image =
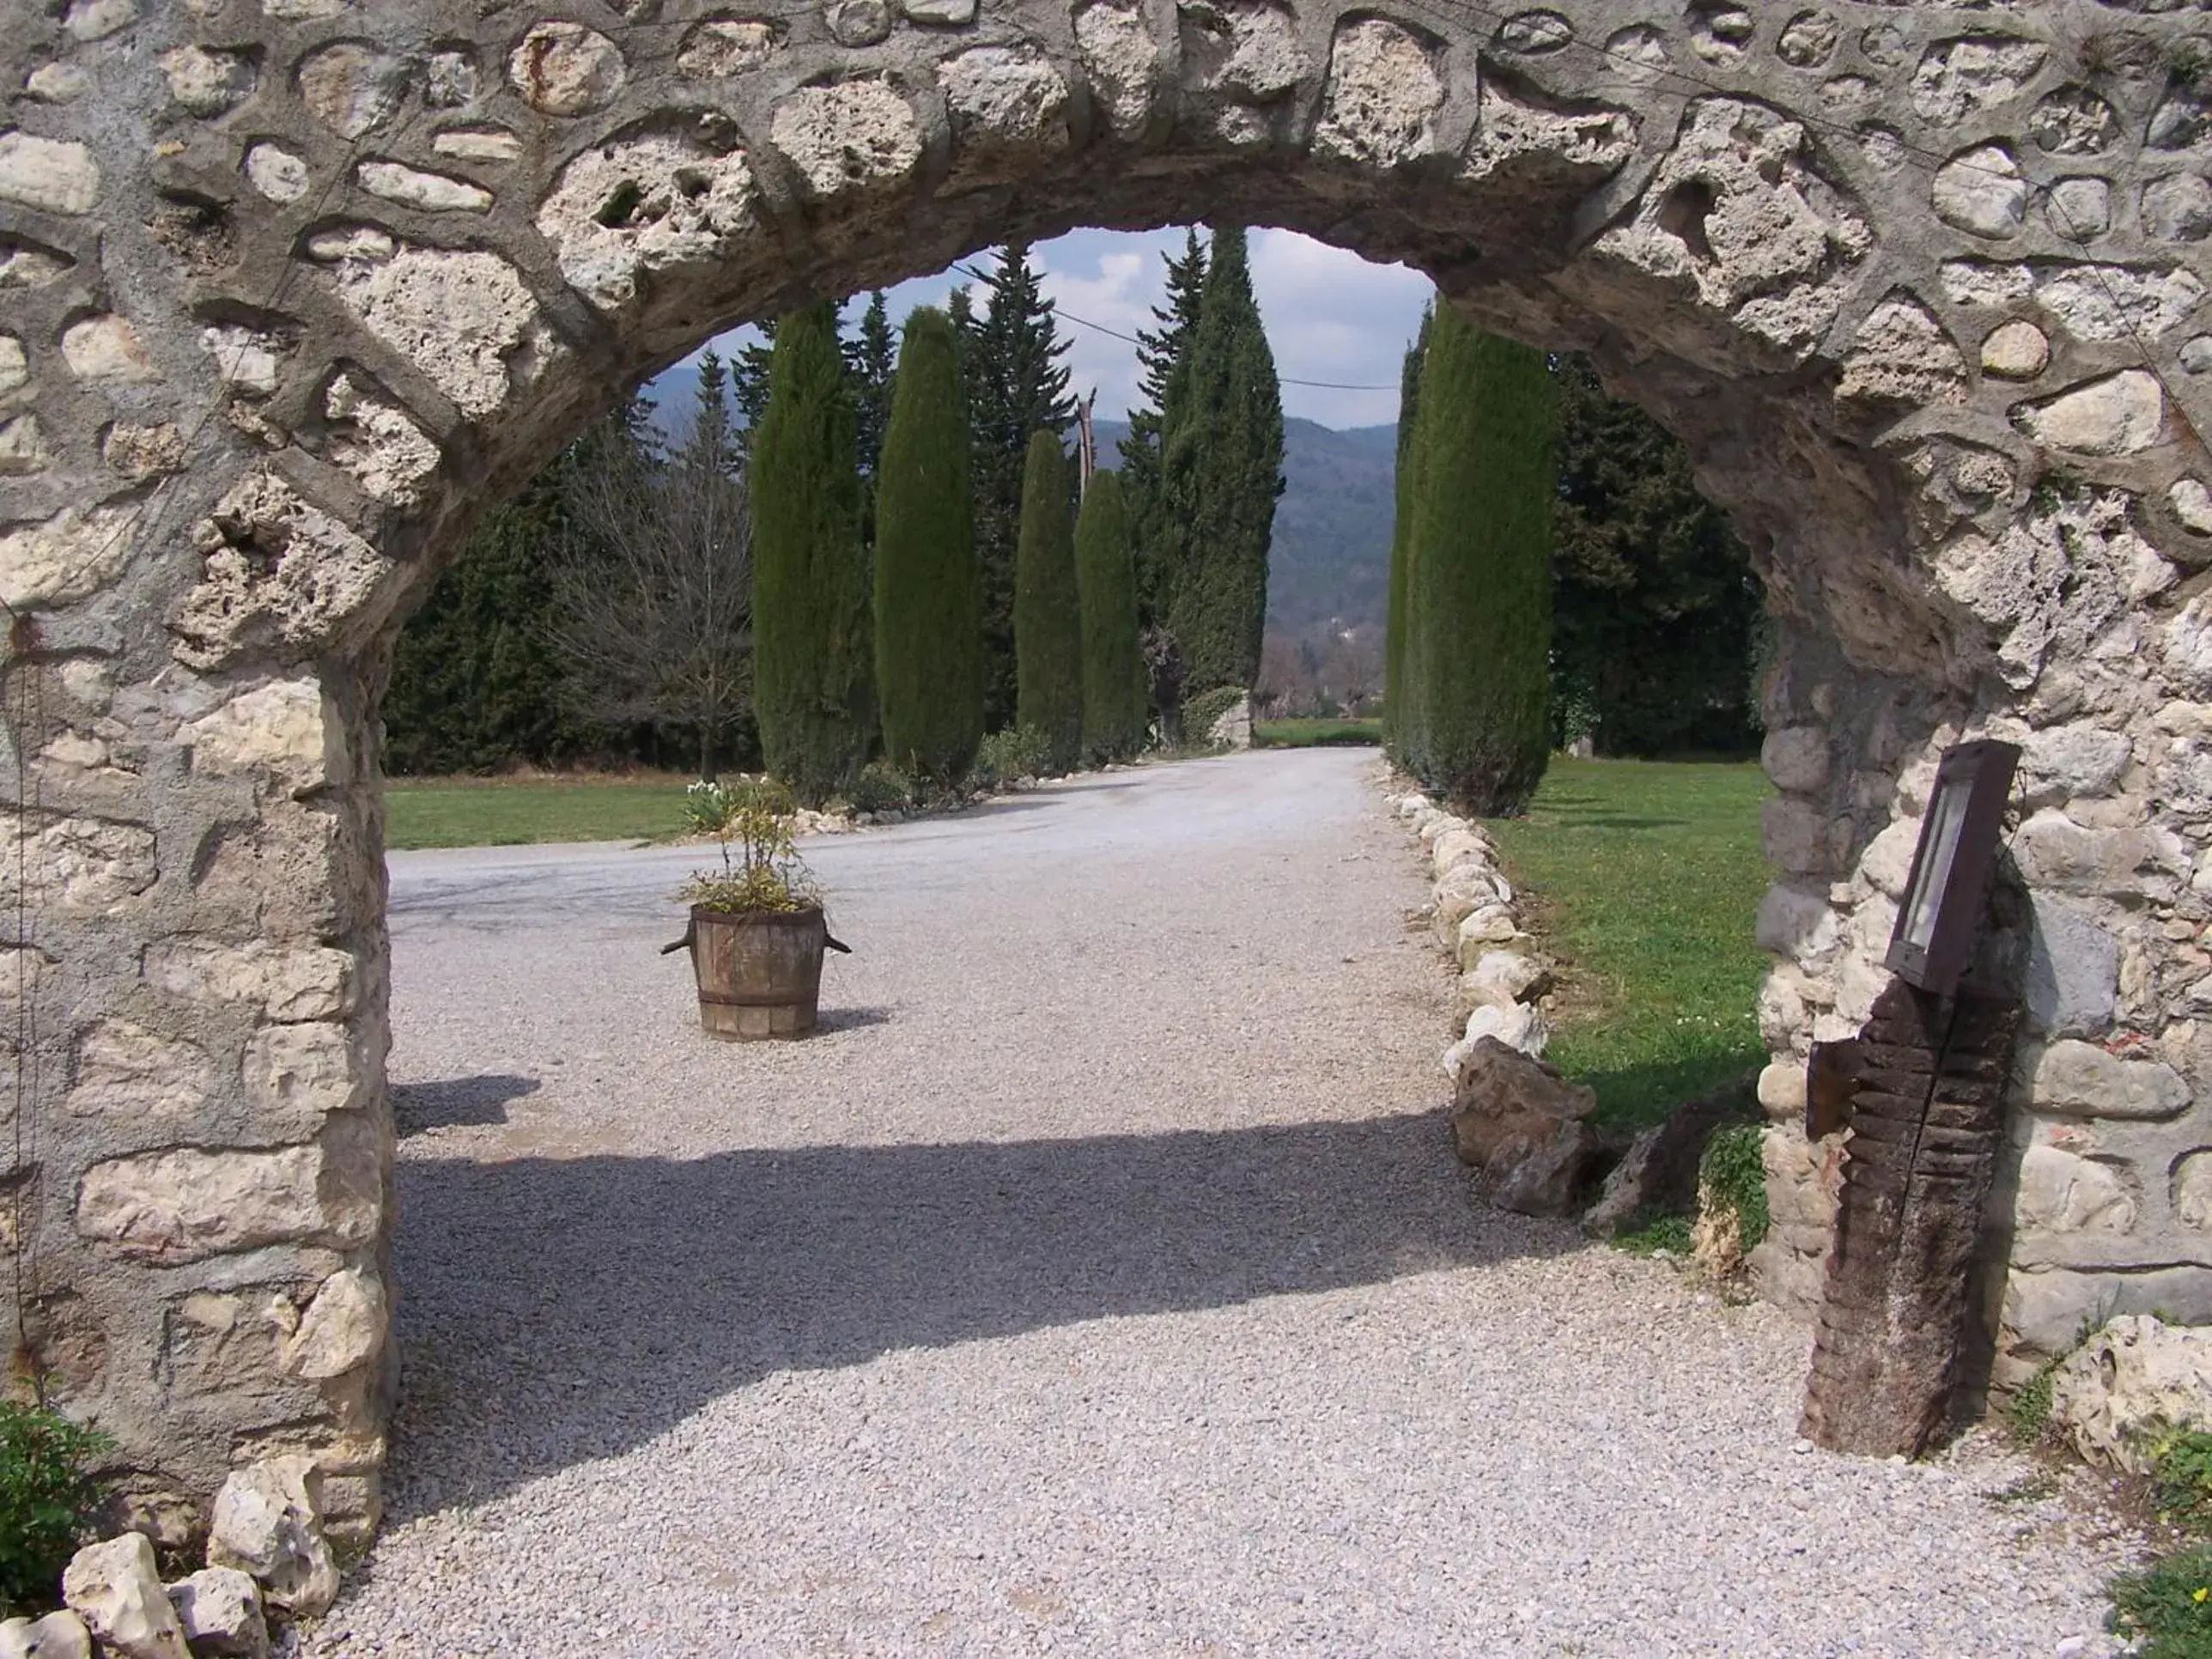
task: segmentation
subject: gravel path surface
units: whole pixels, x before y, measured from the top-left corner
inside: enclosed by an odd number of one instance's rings
[[[400,1147],[399,1319],[407,1369],[386,1534],[306,1649],[314,1656],[1129,1655],[2096,1655],[2109,1544],[2077,1545],[2058,1502],[1996,1500],[2024,1467],[1979,1443],[1929,1468],[1870,1463],[1794,1449],[1808,1333],[1769,1309],[1719,1307],[1671,1271],[1480,1206],[1451,1161],[1439,1114],[1446,988],[1431,949],[1402,921],[1425,893],[1407,840],[1380,814],[1368,755],[1304,750],[1118,772],[1023,795],[974,815],[823,842],[811,851],[853,954],[827,966],[824,1034],[803,1044],[725,1046],[699,1036],[668,893],[698,853],[564,848],[394,855],[391,861]]]

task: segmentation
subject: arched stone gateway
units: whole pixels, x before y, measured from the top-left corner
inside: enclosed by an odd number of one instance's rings
[[[1834,1154],[1792,1127],[1803,1050],[1865,1017],[1937,748],[1969,732],[2024,742],[2027,818],[2014,844],[2036,936],[1999,1362],[2013,1376],[2111,1310],[2212,1311],[2212,600],[2196,597],[2212,554],[2205,240],[2212,229],[2212,33],[2168,0],[1997,2],[1559,0],[1540,10],[1425,0],[982,0],[717,1],[15,0],[0,37],[0,593],[10,608],[6,988],[15,1046],[7,1254],[28,1362],[118,1437],[147,1514],[180,1527],[233,1462],[279,1449],[313,1451],[342,1520],[372,1522],[392,1374],[385,1259],[392,1214],[376,703],[396,627],[471,521],[628,383],[736,320],[938,266],[994,240],[1233,215],[1425,267],[1468,313],[1528,341],[1580,348],[1685,438],[1753,549],[1784,635],[1770,696],[1768,850],[1782,875],[1761,912],[1775,1233],[1759,1261],[1771,1294],[1802,1302],[1817,1288]]]

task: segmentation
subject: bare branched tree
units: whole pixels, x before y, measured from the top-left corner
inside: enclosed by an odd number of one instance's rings
[[[696,731],[701,775],[712,779],[723,738],[748,710],[751,690],[751,571],[747,494],[734,457],[717,374],[686,445],[665,460],[656,457],[619,416],[580,442],[572,456],[565,503],[571,526],[546,555],[554,600],[551,639],[566,660],[577,698],[595,718],[616,722],[650,720]]]

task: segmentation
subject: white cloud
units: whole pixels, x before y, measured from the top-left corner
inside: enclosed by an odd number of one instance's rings
[[[1387,422],[1395,418],[1401,356],[1431,290],[1426,276],[1402,266],[1382,266],[1290,231],[1256,228],[1249,239],[1254,289],[1281,377],[1285,414],[1339,428]],[[1096,387],[1102,415],[1119,416],[1137,398],[1139,378],[1135,346],[1127,337],[1152,325],[1152,308],[1164,295],[1166,255],[1183,246],[1183,229],[1170,228],[1145,234],[1079,230],[1035,248],[1043,290],[1061,313],[1073,388],[1079,396]],[[955,270],[901,283],[886,295],[895,326],[917,305],[944,305],[952,288],[971,279]],[[725,356],[759,335],[749,327],[723,333],[714,342]],[[986,252],[961,263],[988,270],[992,257]],[[854,296],[845,313],[854,317],[866,296]],[[975,283],[980,309],[988,292]]]

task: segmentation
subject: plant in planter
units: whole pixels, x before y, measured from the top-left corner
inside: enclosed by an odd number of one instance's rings
[[[664,949],[664,954],[689,945],[694,967],[702,1030],[719,1038],[742,1040],[804,1036],[816,1025],[821,968],[825,950],[849,948],[828,934],[819,886],[793,848],[795,802],[785,786],[767,779],[694,783],[686,794],[685,820],[696,831],[714,835],[720,847],[721,870],[696,872],[677,895],[692,907],[684,937]]]

